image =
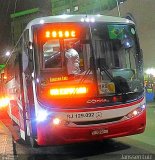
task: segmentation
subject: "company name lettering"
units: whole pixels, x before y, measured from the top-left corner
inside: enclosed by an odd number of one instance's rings
[[[90,99],[92,100],[88,100],[87,103],[94,103],[92,104],[99,103],[105,103],[110,101],[106,99],[96,99],[98,100],[94,99]]]

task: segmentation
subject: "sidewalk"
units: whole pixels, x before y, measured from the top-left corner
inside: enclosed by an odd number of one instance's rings
[[[8,116],[5,109],[3,108],[1,108],[0,111],[0,159],[3,159],[14,160],[13,144],[13,140],[12,135],[10,131],[6,126],[5,124],[4,126],[4,121],[8,121],[8,119],[9,121]]]
[[[13,152],[13,145],[12,136],[10,132],[0,120],[0,159],[7,156],[7,158],[12,159],[14,159]]]

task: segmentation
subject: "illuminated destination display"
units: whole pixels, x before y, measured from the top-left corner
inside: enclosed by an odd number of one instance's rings
[[[74,30],[68,31],[70,30],[57,30],[59,31],[54,30],[52,31],[46,31],[45,33],[45,37],[48,38],[72,38],[76,37],[76,32]]]

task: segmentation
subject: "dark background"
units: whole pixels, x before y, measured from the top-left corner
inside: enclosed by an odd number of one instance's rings
[[[47,1],[48,0],[0,0],[0,56],[2,56],[6,51],[10,49],[10,45],[11,41],[10,30],[11,22],[10,14],[23,10],[31,9],[33,8],[40,7],[44,6]]]

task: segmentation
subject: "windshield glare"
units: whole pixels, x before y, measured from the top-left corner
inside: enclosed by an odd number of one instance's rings
[[[140,73],[139,61],[141,61],[139,54],[139,49],[137,43],[136,33],[135,29],[133,25],[121,24],[114,24],[94,23],[91,27],[86,24],[78,23],[72,23],[66,24],[65,22],[64,26],[69,25],[71,29],[76,28],[75,37],[56,38],[52,38],[44,40],[41,44],[42,56],[42,66],[43,70],[49,70],[60,69],[60,72],[55,73],[52,78],[59,77],[63,75],[69,76],[72,75],[77,75],[77,83],[87,72],[87,77],[83,83],[87,83],[88,80],[93,82],[94,76],[92,71],[88,72],[89,69],[93,67],[96,71],[99,94],[111,94],[123,92],[125,93],[132,92],[138,92],[142,91],[143,87],[142,75],[138,73]],[[90,38],[90,30],[92,35]],[[91,60],[93,58],[94,65]],[[61,23],[61,28],[63,25]],[[120,92],[120,87],[122,88]],[[52,23],[51,26],[52,29]]]
[[[140,71],[138,66],[139,60],[140,62],[139,55],[139,51],[136,39],[136,33],[135,29],[133,25],[108,24],[106,27],[106,25],[102,26],[100,24],[96,24],[93,28],[92,30],[93,34],[93,38],[94,52],[95,52],[98,66],[98,72],[99,89],[100,93],[109,92],[126,92],[124,93],[131,92],[140,92],[143,88],[143,86],[142,75],[139,75]],[[106,75],[105,69],[107,70],[110,76]],[[109,81],[113,81],[114,82],[109,84]],[[111,75],[112,79],[110,77]]]

